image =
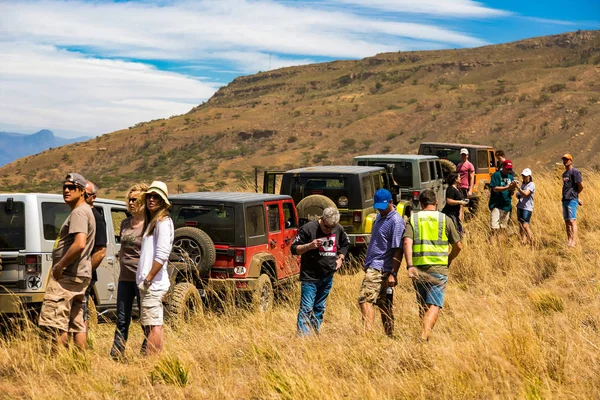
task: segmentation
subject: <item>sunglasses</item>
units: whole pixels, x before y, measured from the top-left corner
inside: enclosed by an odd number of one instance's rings
[[[128,201],[129,203],[133,202],[137,202],[138,198],[129,198]]]
[[[162,200],[162,199],[159,194],[149,193],[151,194],[147,194],[146,197],[147,199],[158,200]]]
[[[78,187],[77,185],[71,184],[66,184],[64,185],[63,186],[63,191],[66,190],[73,191],[77,189]]]
[[[328,225],[323,221],[322,220],[323,226],[323,227],[327,228],[328,230],[332,230],[335,228],[335,224],[334,226],[330,226]]]

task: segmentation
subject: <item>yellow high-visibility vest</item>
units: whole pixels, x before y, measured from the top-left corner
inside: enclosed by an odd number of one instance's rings
[[[413,266],[439,265],[448,265],[449,245],[448,238],[446,232],[446,215],[437,211],[420,211],[411,215],[411,224],[413,228],[414,235],[413,244]]]

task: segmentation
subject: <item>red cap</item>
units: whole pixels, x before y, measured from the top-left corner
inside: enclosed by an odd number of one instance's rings
[[[502,163],[502,168],[506,170],[511,169],[513,169],[513,165],[511,161],[507,159]]]

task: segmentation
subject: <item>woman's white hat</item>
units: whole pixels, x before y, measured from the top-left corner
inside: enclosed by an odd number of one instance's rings
[[[168,199],[168,190],[167,186],[164,182],[160,181],[153,181],[146,192],[145,195],[152,193],[158,194],[168,206],[172,206],[169,200]]]
[[[522,171],[522,175],[525,176],[531,176],[532,174],[532,173],[531,169],[527,168],[526,168]]]

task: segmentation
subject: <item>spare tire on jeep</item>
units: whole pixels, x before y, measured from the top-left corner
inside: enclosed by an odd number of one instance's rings
[[[322,215],[324,209],[330,207],[337,208],[335,204],[332,200],[325,196],[321,195],[311,195],[302,199],[297,205],[297,209],[299,218],[308,220],[312,220],[316,219]]]
[[[454,163],[447,159],[440,159],[440,163],[443,173],[443,178],[447,178],[449,173],[457,171],[456,170],[456,166]]]
[[[182,262],[190,263],[197,271],[202,278],[209,276],[211,268],[214,264],[216,257],[216,253],[213,241],[205,232],[198,228],[190,227],[183,227],[175,230],[172,254],[174,256]]]

